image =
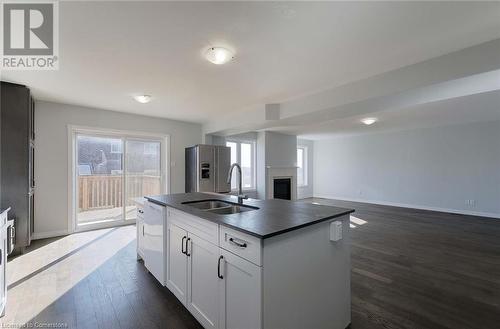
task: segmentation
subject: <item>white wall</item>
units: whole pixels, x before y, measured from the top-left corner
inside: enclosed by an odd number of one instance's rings
[[[265,161],[266,139],[266,131],[258,132],[256,146],[256,171],[257,197],[260,199],[266,199],[267,192],[266,181],[266,177],[265,175],[266,171],[265,167],[266,165]]]
[[[35,237],[42,237],[57,234],[62,234],[68,230],[68,134],[67,129],[68,125],[79,125],[84,126],[166,134],[170,134],[170,154],[172,167],[170,176],[171,180],[170,187],[172,193],[184,192],[184,148],[201,142],[202,136],[201,126],[196,124],[96,109],[40,101],[36,103],[36,151],[35,172],[36,186],[35,209]]]
[[[257,194],[260,199],[267,199],[266,172],[266,166],[277,167],[291,167],[296,166],[297,140],[296,136],[266,131],[262,131],[257,134]]]
[[[400,132],[353,136],[315,142],[314,163],[314,196],[322,197],[357,200],[377,203],[398,204],[420,208],[448,210],[458,212],[500,217],[500,121],[423,129]],[[466,200],[476,200],[476,206],[466,206]]]
[[[265,162],[266,166],[277,167],[291,167],[296,166],[297,158],[296,153],[297,155],[297,138],[296,136],[273,132],[267,131],[265,139]]]
[[[306,198],[313,197],[314,193],[314,185],[313,168],[314,164],[313,160],[314,156],[314,142],[310,140],[301,139],[297,139],[297,146],[306,147],[307,149],[307,162],[306,166],[307,172],[307,186],[301,186],[303,187],[298,186],[297,191],[297,198],[300,199]]]

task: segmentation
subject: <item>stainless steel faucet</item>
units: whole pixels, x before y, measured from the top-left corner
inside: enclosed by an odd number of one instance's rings
[[[237,163],[233,163],[230,168],[228,175],[227,182],[229,184],[231,184],[232,174],[234,167],[236,167],[238,168],[239,176],[238,195],[237,194],[238,199],[238,203],[243,204],[243,200],[246,199],[248,199],[248,196],[244,195],[242,192],[242,171],[240,165]]]

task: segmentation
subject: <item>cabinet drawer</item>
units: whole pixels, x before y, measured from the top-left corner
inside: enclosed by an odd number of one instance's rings
[[[176,225],[184,229],[189,232],[194,234],[201,238],[206,240],[211,243],[217,245],[219,237],[219,225],[215,223],[191,215],[179,210],[169,207],[167,211],[168,221],[172,221]]]
[[[224,249],[233,253],[261,267],[262,251],[261,240],[258,238],[221,225],[220,228],[220,235],[219,246]]]

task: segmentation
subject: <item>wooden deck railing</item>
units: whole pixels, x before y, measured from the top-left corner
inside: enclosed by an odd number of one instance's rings
[[[119,207],[123,206],[123,177],[119,175],[93,175],[89,176],[78,176],[79,200],[79,211],[84,211]],[[127,178],[127,196],[126,205],[132,205],[130,198],[160,193],[160,179],[158,176],[140,175],[129,175]]]

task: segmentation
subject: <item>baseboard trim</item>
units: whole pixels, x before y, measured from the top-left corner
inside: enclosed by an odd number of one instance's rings
[[[496,219],[500,219],[500,214],[463,210],[450,209],[448,208],[432,207],[416,205],[400,203],[361,199],[340,197],[329,195],[317,194],[313,197],[319,198],[332,199],[343,201],[366,203],[381,205],[398,207],[415,209],[432,211],[449,213],[463,215],[467,215],[474,216],[491,218]]]
[[[32,238],[34,240],[49,238],[67,235],[71,233],[70,232],[66,230],[58,230],[60,231],[41,232],[34,232]]]

